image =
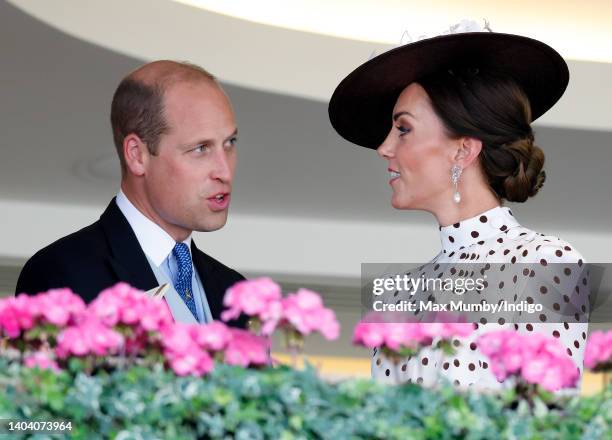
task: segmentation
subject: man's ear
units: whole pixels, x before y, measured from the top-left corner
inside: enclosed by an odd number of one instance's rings
[[[468,167],[476,160],[482,149],[482,141],[478,139],[471,137],[463,137],[459,139],[459,144],[454,158],[454,162],[459,165],[464,169]]]
[[[123,144],[123,152],[127,169],[132,174],[139,176],[144,176],[149,158],[149,153],[147,145],[143,142],[139,136],[133,133],[129,133],[124,139]]]

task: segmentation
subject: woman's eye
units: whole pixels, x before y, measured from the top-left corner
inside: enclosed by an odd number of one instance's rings
[[[411,131],[409,130],[411,129],[401,126],[397,126],[398,131],[400,131],[400,136],[401,136]]]

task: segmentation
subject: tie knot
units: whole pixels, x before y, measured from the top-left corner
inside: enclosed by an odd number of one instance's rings
[[[188,247],[185,243],[180,242],[175,245],[172,252],[176,259],[180,268],[187,264],[191,265],[191,256]]]

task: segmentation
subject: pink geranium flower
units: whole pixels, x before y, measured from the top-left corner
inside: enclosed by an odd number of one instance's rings
[[[224,352],[224,362],[230,365],[236,365],[244,367],[269,364],[269,342],[268,338],[262,336],[258,336],[244,330],[234,328],[230,328],[231,338]]]
[[[210,372],[213,368],[213,361],[209,354],[197,341],[195,337],[201,337],[202,330],[199,325],[195,324],[174,323],[173,325],[163,327],[161,331],[162,344],[164,355],[170,366],[176,374],[181,376],[188,375],[201,376]]]
[[[34,316],[30,307],[29,297],[24,294],[20,294],[19,296],[2,299],[0,301],[0,331],[10,338],[18,338],[22,330],[28,330],[34,325]]]
[[[214,321],[204,325],[200,325],[192,327],[192,337],[196,342],[201,347],[212,352],[217,352],[225,349],[232,337],[232,333],[226,325],[218,321]]]
[[[166,353],[172,352],[177,353],[185,352],[193,349],[193,347],[199,347],[192,337],[193,333],[193,328],[198,324],[187,324],[178,322],[170,326],[166,327],[161,331],[162,345]]]
[[[584,360],[584,364],[588,369],[606,371],[612,369],[612,329],[606,332],[602,331],[595,331],[590,335],[586,346]]]
[[[290,325],[303,336],[316,332],[321,333],[326,339],[331,340],[338,338],[340,328],[334,313],[331,309],[325,308],[319,294],[307,289],[299,289],[295,294],[291,294],[282,300],[282,325]]]
[[[90,355],[105,356],[111,354],[115,354],[119,352],[124,343],[124,339],[122,335],[114,330],[104,325],[96,319],[94,314],[83,319],[79,324],[65,328],[58,334],[57,341],[56,354],[61,358],[65,358],[69,356],[81,356]]]
[[[408,348],[415,349],[419,346],[431,345],[432,339],[427,332],[424,332],[420,324],[410,323],[366,322],[362,321],[354,328],[353,343],[358,345],[362,345],[369,348],[384,348],[396,352],[404,348]]]
[[[173,318],[169,309],[164,301],[157,300],[150,298],[140,290],[132,288],[127,284],[122,282],[101,292],[89,306],[89,310],[98,317],[98,319],[106,325],[111,327],[120,324],[136,327],[141,327],[146,330],[151,331],[159,330],[173,322]]]
[[[34,309],[37,316],[40,317],[42,322],[50,323],[59,327],[63,327],[67,325],[76,323],[85,312],[86,306],[83,300],[69,289],[66,288],[62,289],[52,289],[45,293],[36,295],[32,299]]]
[[[422,332],[426,334],[433,339],[445,340],[447,341],[453,338],[460,337],[468,337],[474,330],[474,324],[465,322],[465,317],[454,313],[446,312],[430,312],[424,317],[426,318],[417,324]]]
[[[282,298],[280,286],[267,277],[237,283],[228,290],[224,299],[224,305],[229,308],[221,314],[221,318],[225,321],[236,318],[244,314],[256,319],[261,325],[261,334],[269,335],[279,326],[288,330],[293,329],[302,336],[317,332],[321,333],[326,339],[334,339],[338,337],[340,328],[333,311],[324,307],[319,294],[307,289],[300,289],[295,293]]]
[[[37,367],[41,369],[50,369],[56,371],[61,371],[59,367],[55,361],[51,356],[49,352],[43,351],[38,351],[25,357],[24,361],[24,365],[28,368],[32,368]]]
[[[22,332],[27,331],[40,324],[51,324],[60,328],[76,322],[85,311],[86,307],[82,299],[68,289],[52,289],[47,292],[32,296],[23,293],[13,297],[0,299],[0,332],[11,338],[18,338]]]
[[[213,368],[214,364],[212,359],[208,353],[196,346],[194,346],[187,350],[180,352],[170,352],[167,356],[170,366],[175,373],[180,376],[191,375],[198,377],[209,373]]]
[[[229,289],[228,289],[224,298],[224,304],[228,309],[221,313],[221,320],[226,321],[238,318],[242,314],[258,319],[262,324],[261,332],[267,335],[272,333],[281,317],[281,287],[269,278],[264,277],[256,279],[241,281],[235,284]]]
[[[354,328],[353,343],[358,344],[372,349],[381,346],[385,344],[386,328],[386,324],[382,323],[377,323],[361,322]]]
[[[498,381],[502,382],[512,375],[532,384],[538,384],[548,391],[556,391],[562,388],[574,387],[579,377],[578,369],[566,353],[564,348],[557,340],[538,333],[523,334],[509,329],[495,332],[489,332],[480,336],[477,343],[480,351],[491,359],[491,370],[496,377]]]
[[[352,343],[370,348],[380,347],[393,352],[397,352],[402,349],[407,348],[414,350],[422,347],[431,345],[435,339],[442,340],[447,340],[453,337],[462,337],[467,336],[473,332],[474,328],[473,324],[446,322],[430,322],[426,323],[406,322],[393,322],[402,318],[399,314],[369,313],[355,328]]]

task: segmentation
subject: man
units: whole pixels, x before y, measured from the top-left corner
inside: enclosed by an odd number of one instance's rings
[[[220,317],[225,290],[244,277],[199,250],[191,238],[192,231],[215,231],[226,223],[236,162],[237,127],[229,100],[213,76],[198,66],[170,61],[156,61],[143,66],[124,78],[115,92],[111,108],[111,126],[122,169],[121,189],[97,222],[57,241],[36,253],[25,265],[19,277],[16,293],[24,292],[33,294],[53,288],[69,287],[89,302],[102,290],[122,280],[141,290],[150,290],[166,281],[171,287],[165,297],[176,320],[186,322],[206,322]],[[229,325],[243,327],[246,320],[242,317]]]

